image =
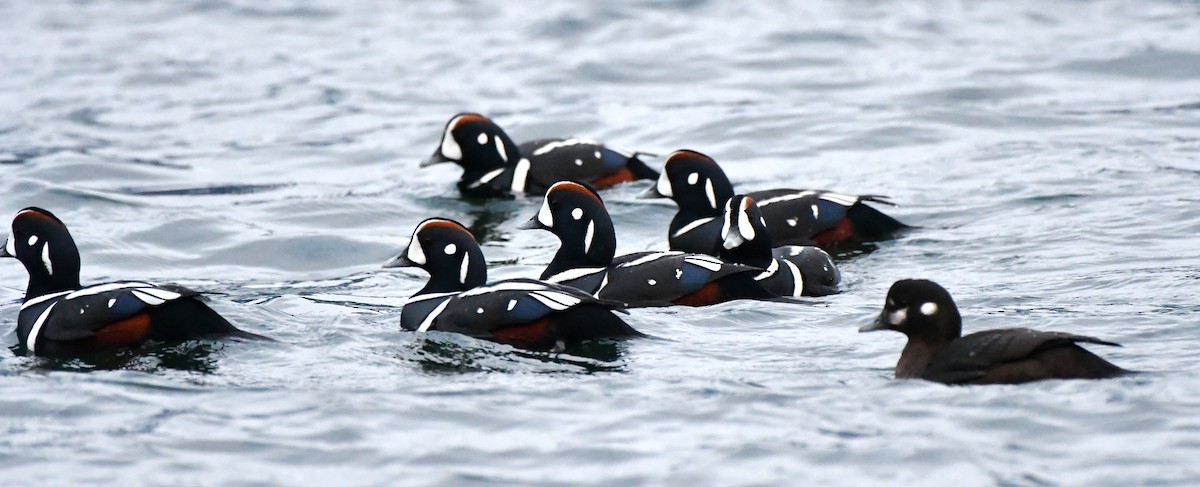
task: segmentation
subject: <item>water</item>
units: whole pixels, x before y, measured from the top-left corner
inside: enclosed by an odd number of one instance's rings
[[[54,362],[0,353],[0,470],[10,484],[361,485],[499,484],[810,485],[822,484],[1105,485],[1200,483],[1200,340],[1197,336],[1200,211],[1200,6],[1192,2],[727,2],[595,2],[591,5],[476,2],[209,2],[0,2],[0,215],[31,205],[47,207],[66,220],[82,250],[84,282],[137,278],[177,282],[215,293],[216,308],[245,329],[277,337],[282,343],[188,344],[96,361]],[[397,307],[424,282],[419,271],[379,271],[424,217],[438,215],[462,220],[483,240],[494,278],[536,276],[555,250],[549,233],[515,230],[535,211],[537,199],[470,204],[457,199],[450,165],[418,170],[416,162],[432,153],[446,119],[462,109],[488,113],[519,140],[577,134],[660,154],[686,146],[721,161],[738,188],[803,187],[888,195],[903,206],[887,211],[924,229],[843,263],[844,293],[802,305],[728,303],[714,308],[639,310],[628,321],[658,338],[608,347],[609,360],[540,356],[455,336],[399,332]],[[950,288],[964,312],[967,331],[1014,325],[1070,331],[1121,342],[1125,348],[1095,350],[1123,367],[1151,372],[1129,379],[958,388],[889,378],[903,343],[901,335],[855,333],[876,313],[891,282],[903,277],[929,277]],[[671,207],[633,199],[643,183],[606,191],[623,253],[664,247]],[[9,346],[26,275],[14,261],[0,264],[0,320]]]

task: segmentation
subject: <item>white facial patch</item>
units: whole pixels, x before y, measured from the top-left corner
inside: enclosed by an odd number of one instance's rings
[[[887,314],[887,321],[890,325],[897,326],[901,325],[905,323],[907,319],[907,308],[903,308],[893,312]]]
[[[53,267],[52,262],[50,256],[50,246],[47,244],[43,246],[41,255],[43,263],[49,275],[53,275]]]
[[[462,159],[462,152],[461,148],[453,136],[453,131],[462,117],[457,117],[448,124],[443,136],[440,151],[442,156],[452,160],[458,161]]]
[[[938,307],[936,303],[930,302],[926,302],[920,307],[920,311],[923,315],[927,316],[931,316],[938,311]]]
[[[9,255],[16,256],[15,243],[15,239],[13,235],[10,235],[6,241],[5,250]]]
[[[666,170],[664,169],[659,178],[657,184],[656,188],[658,192],[662,195],[666,197],[673,197],[673,194],[670,181]]]
[[[427,261],[420,242],[415,238],[413,238],[408,248],[407,255],[406,257],[411,261],[419,265],[425,265]]]
[[[488,137],[486,133],[481,132],[477,138],[477,142],[481,145],[486,145],[488,141]]]
[[[747,240],[752,240],[755,238],[756,234],[749,218],[747,210],[749,202],[744,200],[744,203],[739,207],[738,214],[738,232]]]
[[[553,215],[549,205],[548,199],[544,199],[537,215],[537,221],[547,228],[553,228]]]
[[[38,241],[38,237],[36,235],[32,236],[28,239],[28,245],[31,246],[35,245]]]
[[[694,172],[688,176],[687,181],[689,185],[694,185],[698,183],[699,179],[699,174]]]
[[[581,219],[583,215],[583,210],[580,208],[576,208],[572,210],[571,214],[573,219],[577,221]]]
[[[465,283],[470,265],[470,258],[469,254],[465,253],[462,261],[460,265],[460,272],[459,277],[460,283],[466,284]]]
[[[456,253],[457,249],[456,245],[453,243],[449,243],[451,244],[446,245],[444,249],[445,254],[448,255],[453,255]]]
[[[711,207],[715,209],[718,207],[712,184],[712,179],[706,180],[705,191]]]

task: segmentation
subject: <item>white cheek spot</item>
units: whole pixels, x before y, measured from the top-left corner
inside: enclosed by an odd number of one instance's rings
[[[811,209],[814,219],[819,218],[819,210],[818,206],[814,204],[814,205],[811,206]]]
[[[49,275],[53,275],[53,267],[50,255],[50,246],[47,244],[43,246],[41,255],[43,263]]]
[[[934,314],[938,311],[938,307],[936,303],[930,302],[926,302],[920,307],[920,311],[923,315],[930,316]]]
[[[408,247],[407,258],[411,261],[419,265],[425,265],[427,262],[426,258],[420,243],[415,237]]]
[[[580,159],[576,159],[575,161],[575,165],[580,166],[584,165],[583,164],[583,161]]]
[[[483,314],[484,312],[484,308],[480,307],[481,308],[477,308],[476,313],[479,314]]]
[[[28,239],[28,245],[31,246],[35,245],[38,241],[38,237],[36,235],[32,236]]]
[[[678,268],[675,271],[675,277],[677,280],[681,279],[682,273],[682,269]]]
[[[454,255],[457,249],[456,245],[453,243],[449,243],[444,249],[444,251],[446,255]]]
[[[907,307],[899,310],[889,313],[887,317],[888,323],[895,326],[901,325],[905,323],[907,319]]]
[[[698,183],[699,179],[699,174],[694,172],[688,176],[687,181],[689,185],[694,185]]]
[[[594,155],[597,160],[598,160],[602,158],[602,155],[600,151],[598,150],[594,152]]]
[[[539,210],[537,217],[537,221],[548,228],[553,228],[554,223],[553,219],[553,215],[549,206],[547,199],[544,199],[541,207]]]
[[[647,282],[649,285],[653,286],[657,284],[657,281],[653,279],[648,279]]]
[[[515,307],[518,301],[514,299],[509,301],[507,305],[507,309],[508,311],[512,311]]]
[[[477,142],[481,145],[486,145],[488,141],[488,137],[486,133],[480,133],[477,139]]]
[[[666,197],[673,197],[673,193],[671,188],[671,184],[667,173],[665,168],[658,179],[656,190],[662,195]]]
[[[718,208],[717,203],[712,184],[712,180],[707,180],[705,189],[707,197],[709,201],[712,208]]]
[[[577,221],[581,219],[583,215],[583,212],[581,208],[577,208],[573,209],[571,214],[573,218],[573,219]]]
[[[112,308],[115,304],[116,303],[116,299],[114,298],[108,300],[108,308]]]

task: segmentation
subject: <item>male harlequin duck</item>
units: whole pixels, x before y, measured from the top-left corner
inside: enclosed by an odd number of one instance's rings
[[[465,170],[458,184],[461,193],[471,196],[488,197],[527,194],[539,195],[544,193],[551,184],[560,180],[574,180],[585,181],[599,188],[639,179],[655,179],[659,175],[638,158],[639,153],[625,153],[592,141],[577,138],[535,140],[518,145],[497,125],[482,115],[475,113],[460,113],[452,118],[446,125],[440,146],[429,159],[422,163],[422,167],[451,161]]]
[[[767,289],[782,296],[823,296],[836,293],[841,275],[829,254],[815,246],[788,246],[773,248],[772,238],[759,209],[752,198],[736,195],[726,201],[721,222],[720,237],[722,243],[719,256],[727,261],[759,267],[767,270],[754,277]]]
[[[908,227],[864,203],[869,202],[892,204],[883,197],[871,195],[853,196],[824,191],[785,189],[775,189],[745,194],[756,200],[776,245],[818,245],[824,247],[848,241],[862,242],[882,239]],[[718,255],[720,251],[719,235],[721,210],[726,200],[735,194],[727,176],[712,158],[694,151],[680,149],[667,158],[657,184],[643,194],[643,198],[669,197],[678,204],[679,210],[669,226],[669,246],[674,250]]]
[[[895,330],[909,337],[895,370],[896,378],[917,378],[948,384],[1013,384],[1045,379],[1093,379],[1115,377],[1131,373],[1079,347],[1078,342],[1114,346],[1120,345],[1091,337],[1059,332],[1046,332],[1020,328],[994,329],[961,336],[961,316],[950,294],[938,284],[927,280],[900,280],[891,287],[881,314],[873,323],[863,327],[858,331]]]
[[[571,287],[529,279],[512,279],[486,284],[487,268],[481,249],[471,233],[459,223],[447,219],[433,218],[424,221],[415,229],[409,244],[397,257],[386,263],[384,267],[417,267],[429,272],[429,282],[410,299],[401,311],[401,325],[404,329],[422,332],[433,330],[453,332],[532,350],[560,351],[566,347],[590,340],[633,338],[643,336],[612,312],[624,309],[621,303],[598,299]]]
[[[630,306],[662,306],[674,304],[698,306],[718,303],[736,299],[777,299],[780,295],[770,292],[754,279],[763,272],[761,268],[727,262],[709,255],[678,252],[642,252],[615,257],[616,239],[613,223],[602,200],[595,191],[576,182],[559,182],[552,186],[545,196],[537,214],[520,228],[549,230],[560,239],[562,245],[540,278],[545,280],[575,287],[600,298],[623,302]]]
[[[179,341],[196,338],[227,336],[262,339],[263,337],[239,330],[202,302],[202,298],[196,291],[174,284],[155,284],[139,281],[123,281],[80,287],[80,255],[73,239],[64,223],[48,211],[31,207],[19,211],[12,221],[12,232],[0,252],[0,257],[16,257],[30,273],[27,291],[17,319],[18,344],[30,353],[43,356],[74,356],[100,350],[134,345],[149,341]]]

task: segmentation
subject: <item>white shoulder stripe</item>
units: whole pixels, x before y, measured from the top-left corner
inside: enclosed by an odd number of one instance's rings
[[[694,220],[681,228],[672,235],[674,237],[678,237],[698,227],[708,223],[715,219],[717,217],[707,217]]]
[[[663,252],[655,252],[631,261],[620,264],[618,267],[630,267],[644,264],[664,257],[676,255],[683,255],[683,252],[673,251],[667,251]]]
[[[65,299],[74,299],[80,297],[99,294],[111,291],[124,289],[151,288],[157,287],[153,284],[148,282],[131,281],[129,282],[118,282],[98,285],[86,287],[73,292],[67,295]]]
[[[817,191],[805,190],[769,198],[767,198],[756,202],[760,208],[776,203],[789,201],[805,197],[810,195],[817,194]]]
[[[595,274],[606,270],[606,268],[572,268],[554,275],[546,279],[547,282],[555,283],[559,283]]]
[[[698,266],[713,272],[719,271],[724,266],[725,262],[718,258],[702,254],[691,254],[684,258],[685,262]]]
[[[73,291],[63,291],[59,292],[46,294],[32,298],[23,303],[20,308],[22,310],[34,305],[39,304],[48,300],[62,296],[70,293]]]
[[[540,147],[535,150],[532,155],[537,156],[543,155],[560,148],[576,145],[590,144],[593,145],[600,145],[596,142],[591,140],[578,138],[570,138],[564,140],[554,141]]]
[[[437,306],[422,322],[416,331],[419,332],[426,332],[432,325],[436,317],[444,310],[451,300],[448,299]]]
[[[453,296],[459,294],[459,292],[456,291],[452,292],[432,293],[413,296],[404,301],[403,305],[406,305],[432,299]]]
[[[856,196],[846,195],[835,193],[822,193],[819,198],[831,202],[844,206],[851,206],[857,203],[861,199]]]
[[[792,296],[796,298],[802,297],[804,286],[803,277],[801,272],[795,264],[790,261],[784,260],[783,261],[790,270],[793,276],[794,286]]]
[[[26,347],[31,353],[35,353],[36,340],[42,327],[47,320],[57,303],[56,301],[46,308],[36,320],[26,340]]]

